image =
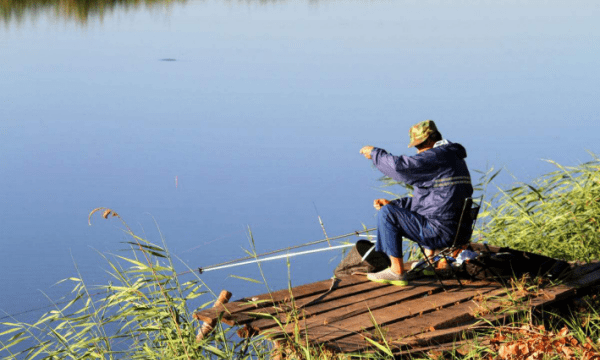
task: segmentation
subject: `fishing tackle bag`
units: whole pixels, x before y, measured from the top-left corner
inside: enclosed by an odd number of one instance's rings
[[[471,279],[492,279],[501,280],[513,277],[520,278],[526,275],[531,278],[539,277],[543,277],[555,280],[561,277],[562,273],[570,267],[566,262],[541,255],[507,248],[501,248],[497,253],[491,252],[483,251],[474,259],[470,259],[463,264],[463,270]]]
[[[372,250],[364,260],[362,259],[373,246],[374,248],[374,244],[367,240],[359,240],[346,256],[342,260],[338,265],[334,271],[334,275],[350,275],[354,273],[364,273],[377,272],[385,269],[391,265],[389,257],[383,253]]]

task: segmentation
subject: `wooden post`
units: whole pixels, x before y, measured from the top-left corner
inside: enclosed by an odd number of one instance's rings
[[[209,322],[204,322],[196,337],[196,341],[200,341],[206,337],[213,329],[216,325],[217,319],[214,319]],[[220,305],[225,304],[231,299],[232,293],[226,290],[222,290],[219,296],[213,305],[213,309]]]

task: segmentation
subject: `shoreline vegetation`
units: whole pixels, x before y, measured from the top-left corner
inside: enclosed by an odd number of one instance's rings
[[[0,359],[267,359],[276,357],[279,351],[264,337],[241,339],[235,335],[237,329],[219,324],[210,334],[202,339],[195,338],[202,324],[193,318],[194,312],[211,306],[216,296],[196,274],[193,280],[180,282],[166,244],[154,244],[134,234],[120,216],[111,209],[100,208],[90,212],[90,220],[99,221],[99,215],[112,221],[120,220],[131,240],[127,243],[131,251],[129,256],[103,256],[111,268],[111,283],[91,288],[76,270],[76,275],[63,281],[73,285],[72,297],[68,303],[57,304],[34,323],[29,324],[12,319],[0,322]],[[568,261],[590,262],[600,258],[600,159],[592,153],[592,161],[568,168],[550,161],[558,169],[536,179],[530,184],[516,182],[509,189],[501,189],[489,200],[484,199],[485,206],[480,214],[473,240],[533,252]],[[513,325],[497,328],[474,339],[468,353],[423,354],[422,359],[454,358],[459,359],[600,359],[600,297],[592,294],[572,302],[569,307],[547,310],[543,314],[525,313],[515,316]],[[306,338],[293,337],[288,340],[289,351],[288,358],[309,359],[349,358],[326,349],[309,347]],[[498,172],[488,171],[482,175],[478,190],[484,193]],[[534,292],[536,284],[533,280],[514,281],[517,285]],[[387,357],[384,349],[377,353],[360,355],[366,359],[383,359]]]

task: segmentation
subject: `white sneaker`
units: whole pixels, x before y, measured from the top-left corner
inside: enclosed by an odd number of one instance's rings
[[[367,279],[374,282],[381,283],[386,283],[398,286],[405,286],[409,285],[408,278],[406,272],[402,274],[397,274],[390,269],[392,268],[388,268],[384,270],[376,273],[371,273],[367,274]]]

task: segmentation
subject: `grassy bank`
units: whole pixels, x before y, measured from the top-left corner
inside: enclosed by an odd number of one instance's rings
[[[271,344],[260,337],[242,340],[235,335],[235,329],[219,326],[205,338],[198,340],[196,336],[201,325],[192,317],[195,311],[210,306],[215,296],[199,277],[181,283],[176,274],[172,258],[165,244],[153,244],[133,233],[123,221],[123,225],[130,238],[130,252],[128,256],[105,257],[111,269],[111,283],[91,289],[78,273],[65,281],[74,285],[70,302],[58,304],[34,323],[7,321],[0,324],[0,356],[4,359],[265,359],[272,357]],[[500,189],[494,197],[486,201],[475,236],[480,241],[530,251],[568,260],[597,260],[600,250],[597,219],[600,214],[600,163],[595,156],[591,162],[572,167],[556,166],[557,170],[540,177],[530,184],[518,183],[508,189]],[[450,356],[470,359],[510,359],[526,354],[534,359],[584,358],[588,354],[597,354],[600,336],[600,316],[596,310],[600,304],[598,297],[590,296],[574,302],[570,308],[536,317],[532,314],[521,314],[511,326],[497,329],[485,337],[486,341],[474,341],[468,351]],[[309,348],[305,339],[291,337],[291,348],[299,358],[331,358],[337,356],[325,350]],[[96,222],[101,215],[112,221],[121,221],[120,217],[110,209],[96,209],[91,215]],[[484,189],[494,177],[491,172],[484,176],[479,188]],[[379,354],[369,355],[362,358],[387,358],[385,349]],[[561,351],[542,350],[549,344]],[[436,358],[437,354],[428,354],[424,358]]]

